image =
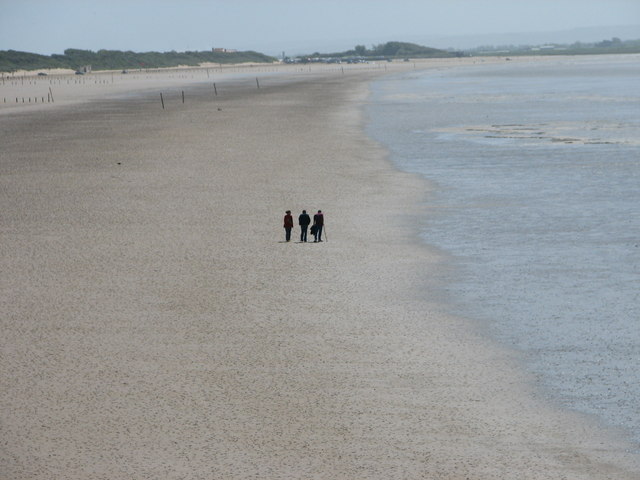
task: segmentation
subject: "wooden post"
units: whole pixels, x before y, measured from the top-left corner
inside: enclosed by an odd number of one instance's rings
[[[184,90],[183,92],[182,90],[182,102],[184,105],[185,99]]]
[[[163,110],[165,108],[164,103],[163,97],[162,93],[160,93],[160,97]]]
[[[49,87],[49,91],[51,98],[51,102],[54,103],[55,103],[54,101],[54,97],[52,92],[51,87]]]
[[[216,96],[218,95],[215,81],[213,84],[214,90],[214,95]]]
[[[258,77],[256,77],[256,80],[257,88],[260,89],[260,85],[258,79]]]

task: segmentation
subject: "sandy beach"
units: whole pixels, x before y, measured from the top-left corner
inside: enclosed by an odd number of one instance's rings
[[[471,60],[439,60],[410,64],[317,67],[293,66],[126,75],[90,74],[79,84],[71,77],[5,81],[0,97],[14,100],[0,105],[0,197],[1,201],[0,282],[0,479],[181,479],[638,479],[640,470],[622,436],[548,403],[521,369],[514,353],[499,347],[474,325],[443,313],[433,286],[447,266],[441,257],[418,240],[416,219],[428,187],[422,179],[393,169],[384,150],[365,135],[362,106],[368,101],[368,82],[384,74],[415,68],[448,68]],[[285,243],[282,217],[289,208],[296,219],[302,210],[325,212],[326,230],[323,243],[299,243],[297,226],[291,243]],[[46,97],[50,86],[56,101],[24,106],[14,98]]]

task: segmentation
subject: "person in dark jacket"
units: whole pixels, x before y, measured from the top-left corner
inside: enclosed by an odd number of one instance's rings
[[[318,209],[318,212],[314,215],[313,220],[313,224],[315,232],[314,234],[315,238],[314,242],[322,242],[322,232],[324,223],[324,219],[322,211]]]
[[[311,222],[310,216],[307,214],[306,210],[303,210],[298,219],[301,231],[300,236],[300,242],[307,242],[307,233],[308,227]]]
[[[293,222],[293,218],[290,210],[287,210],[285,215],[284,218],[284,225],[285,231],[286,241],[289,242],[291,237],[291,231],[294,225]]]

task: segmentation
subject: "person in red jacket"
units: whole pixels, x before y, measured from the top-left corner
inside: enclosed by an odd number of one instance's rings
[[[291,237],[291,231],[294,225],[293,220],[293,218],[290,210],[287,210],[285,215],[284,218],[284,224],[286,241],[289,242]]]

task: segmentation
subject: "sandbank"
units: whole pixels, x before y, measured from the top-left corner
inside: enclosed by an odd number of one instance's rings
[[[363,134],[363,106],[368,100],[368,82],[390,71],[382,65],[347,69],[294,67],[288,70],[239,72],[223,79],[217,95],[212,90],[211,72],[199,71],[192,77],[138,78],[138,84],[60,84],[55,106],[0,108],[1,281],[0,436],[0,477],[8,479],[249,479],[421,479],[638,479],[637,467],[622,436],[548,403],[518,366],[515,354],[496,345],[465,320],[447,315],[432,292],[447,265],[442,257],[418,241],[417,224],[428,186],[419,178],[393,169],[386,151]],[[286,210],[325,211],[327,228],[323,243],[284,242],[282,218]],[[421,63],[420,68],[450,68],[454,62]],[[157,93],[167,92],[163,109]]]

